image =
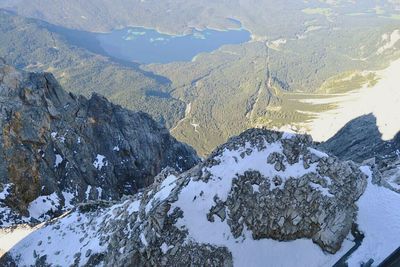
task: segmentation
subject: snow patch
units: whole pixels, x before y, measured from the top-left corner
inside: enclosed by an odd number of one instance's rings
[[[151,210],[155,201],[159,201],[160,202],[165,200],[170,194],[175,187],[176,185],[176,181],[177,177],[173,175],[169,175],[161,184],[160,186],[160,190],[155,194],[146,206],[145,210],[147,214],[150,210]]]
[[[291,139],[296,136],[294,133],[286,132],[284,132],[282,136],[282,139]]]
[[[12,185],[13,184],[3,184],[3,189],[0,193],[0,200],[2,200],[6,199],[6,198],[9,194],[9,192],[8,192],[10,189]]]
[[[260,192],[259,189],[259,185],[255,184],[253,184],[252,187],[254,193],[259,193]]]
[[[334,197],[334,195],[330,193],[328,188],[326,188],[319,184],[314,183],[310,183],[311,188],[312,188],[317,191],[321,192],[323,196],[332,197]]]
[[[320,158],[324,158],[324,157],[328,158],[329,156],[325,153],[320,151],[313,148],[310,148],[309,146],[308,151],[311,153]]]
[[[85,192],[86,198],[86,200],[88,200],[90,196],[90,194],[92,187],[93,186],[89,185],[88,186]]]
[[[108,166],[108,161],[107,161],[105,156],[98,154],[97,155],[95,161],[94,160],[93,165],[96,169],[101,170],[104,166]]]
[[[139,211],[140,205],[140,200],[138,200],[133,202],[128,206],[127,211],[130,216],[131,215],[134,213]]]
[[[103,192],[103,189],[100,187],[96,187],[96,188],[98,195],[98,199],[102,199],[101,198]]]
[[[56,154],[56,157],[54,167],[57,168],[63,161],[63,159],[61,155],[60,154]]]
[[[147,247],[148,245],[148,243],[143,232],[140,234],[140,239],[143,245]]]
[[[63,191],[62,194],[64,198],[65,202],[64,206],[68,209],[71,209],[75,206],[72,203],[72,202],[74,198],[75,197],[73,193]]]
[[[28,209],[29,213],[32,218],[38,219],[42,217],[42,216],[51,211],[54,212],[58,210],[60,204],[59,203],[59,199],[56,193],[55,192],[50,195],[46,196],[40,196],[29,204]]]
[[[170,248],[165,242],[160,246],[160,248],[164,255],[165,254],[166,254]]]

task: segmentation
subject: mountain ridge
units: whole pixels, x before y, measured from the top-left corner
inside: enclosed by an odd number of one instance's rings
[[[73,206],[73,204],[96,199],[118,199],[125,194],[133,194],[139,189],[151,184],[155,175],[168,166],[181,171],[189,169],[199,161],[196,152],[190,147],[177,141],[170,135],[168,130],[156,122],[148,115],[142,112],[133,112],[111,103],[102,96],[94,93],[90,99],[65,92],[50,73],[30,73],[18,70],[6,64],[4,60],[0,60],[0,148],[0,190],[5,197],[0,198],[0,207],[4,208],[10,216],[5,218],[0,217],[0,224],[8,225],[13,222],[32,222],[46,220]]]

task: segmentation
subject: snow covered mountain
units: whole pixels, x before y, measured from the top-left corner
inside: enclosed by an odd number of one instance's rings
[[[344,161],[315,149],[316,145],[309,136],[285,134],[267,130],[253,129],[233,138],[213,152],[211,156],[190,170],[181,174],[171,169],[166,169],[157,176],[154,184],[135,195],[117,202],[97,201],[80,205],[57,219],[48,223],[21,241],[0,260],[1,265],[12,266],[189,266],[331,266],[337,262],[358,266],[371,261],[378,264],[394,251],[400,243],[399,211],[400,195],[381,185],[382,175],[375,165],[362,166],[350,161]]]

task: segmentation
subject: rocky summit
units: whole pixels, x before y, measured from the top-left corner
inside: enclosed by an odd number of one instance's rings
[[[217,149],[203,162],[181,174],[170,168],[163,170],[155,179],[155,183],[133,196],[127,197],[118,202],[99,201],[83,204],[31,234],[4,256],[1,263],[7,266],[46,265],[83,266],[289,266],[331,266],[340,260],[354,267],[371,260],[381,261],[394,250],[400,230],[397,224],[400,214],[395,207],[400,204],[400,195],[380,185],[373,167],[358,165],[350,161],[344,161],[315,149],[316,145],[307,135],[294,135],[259,129],[253,129],[233,138]],[[352,254],[345,254],[353,248]]]
[[[139,189],[151,184],[155,175],[168,166],[182,172],[194,166],[199,160],[195,151],[190,147],[175,140],[169,133],[167,129],[161,126],[145,113],[129,111],[109,102],[102,96],[95,94],[89,99],[68,93],[62,89],[50,73],[30,73],[18,70],[5,64],[1,59],[0,64],[0,219],[0,227],[22,222],[34,223],[53,217],[77,203],[99,199],[112,200],[118,199],[125,194],[135,194]]]

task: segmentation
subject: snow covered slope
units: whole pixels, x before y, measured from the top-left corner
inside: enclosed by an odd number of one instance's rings
[[[374,177],[369,167],[361,167],[351,162],[345,162],[314,149],[314,144],[308,136],[292,135],[258,129],[247,131],[216,150],[207,160],[181,175],[168,168],[155,178],[156,183],[133,197],[128,197],[119,202],[96,202],[82,205],[31,234],[13,248],[0,263],[22,265],[105,266],[185,266],[191,264],[205,266],[331,266],[355,245],[352,234],[357,223],[365,236],[357,250],[346,259],[352,267],[373,258],[377,264],[390,254],[400,242],[400,227],[396,226],[400,218],[400,212],[395,207],[400,205],[400,195],[373,183]]]
[[[362,171],[368,174],[368,185],[366,190],[357,203],[359,210],[357,218],[357,222],[361,231],[366,235],[360,247],[353,253],[348,261],[350,266],[358,266],[369,259],[373,259],[376,265],[380,263],[395,250],[400,246],[400,211],[399,207],[400,203],[400,194],[381,186],[375,185],[372,182],[373,177],[370,168],[363,166]]]

